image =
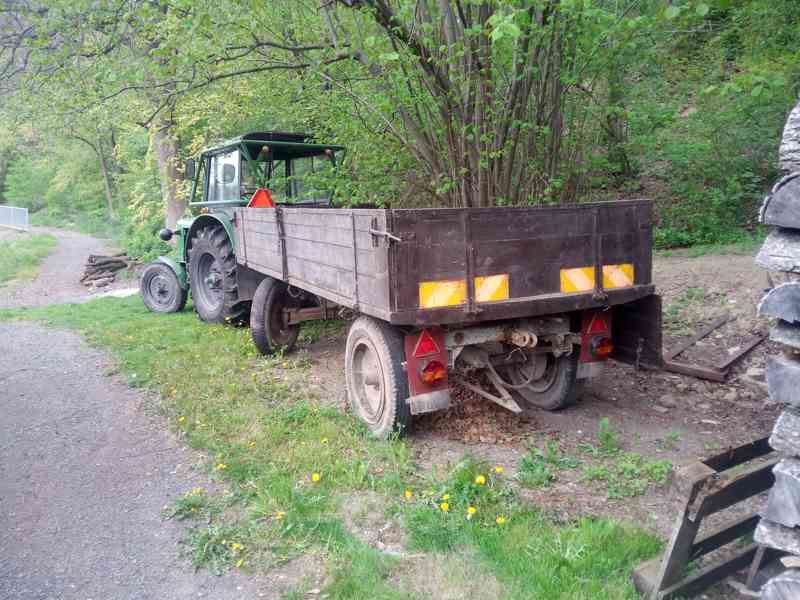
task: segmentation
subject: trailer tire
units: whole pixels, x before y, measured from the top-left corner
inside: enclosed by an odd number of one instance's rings
[[[209,226],[200,229],[192,239],[189,251],[189,279],[194,308],[201,320],[210,323],[236,323],[247,317],[248,303],[239,300],[236,273],[237,266],[233,247],[225,229],[221,226]]]
[[[353,413],[365,423],[375,437],[386,440],[393,432],[405,433],[411,428],[411,412],[407,403],[408,393],[408,380],[403,368],[404,352],[404,336],[400,331],[381,321],[367,316],[360,316],[351,325],[346,342],[345,371],[348,400]]]
[[[293,304],[289,295],[287,284],[268,275],[260,282],[253,297],[250,315],[251,336],[255,345],[261,354],[268,355],[282,347],[288,352],[293,350],[300,331],[300,325],[283,326],[282,309]]]
[[[140,292],[145,306],[151,311],[157,313],[173,313],[183,310],[187,301],[188,292],[181,285],[175,273],[168,265],[158,262],[148,264],[142,274],[140,281]]]
[[[584,380],[577,380],[578,362],[579,356],[578,352],[574,351],[572,353],[558,357],[547,355],[547,359],[552,362],[545,368],[545,374],[539,379],[527,385],[511,391],[522,399],[527,404],[534,407],[550,411],[555,411],[576,404],[582,394]],[[512,383],[518,384],[526,380],[525,375],[518,371],[509,371],[508,375]]]

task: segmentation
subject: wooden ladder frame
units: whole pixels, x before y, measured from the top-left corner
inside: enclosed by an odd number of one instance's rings
[[[700,461],[692,463],[676,472],[676,484],[686,497],[664,555],[642,563],[634,569],[633,578],[636,589],[646,600],[668,600],[695,595],[732,574],[750,565],[749,584],[762,563],[775,557],[777,553],[753,543],[736,550],[732,555],[688,575],[685,570],[689,563],[729,544],[754,531],[760,519],[759,514],[754,512],[698,537],[698,533],[705,518],[771,488],[774,482],[773,468],[778,461],[766,437]],[[763,459],[751,465],[744,464],[757,459]],[[743,468],[726,473],[737,467]]]

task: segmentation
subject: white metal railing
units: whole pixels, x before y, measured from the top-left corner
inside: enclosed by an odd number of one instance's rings
[[[7,227],[19,230],[26,231],[29,229],[29,220],[28,209],[24,208],[0,205],[0,227]]]

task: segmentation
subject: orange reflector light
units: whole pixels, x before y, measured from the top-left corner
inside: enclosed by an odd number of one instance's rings
[[[413,355],[415,358],[419,358],[439,353],[439,348],[433,338],[427,330],[423,330],[414,349]]]
[[[432,360],[423,368],[420,374],[420,378],[425,384],[430,385],[442,380],[446,377],[446,368],[439,360]]]
[[[600,358],[605,358],[611,355],[614,349],[612,340],[608,337],[595,337],[591,343],[591,351],[594,356]]]

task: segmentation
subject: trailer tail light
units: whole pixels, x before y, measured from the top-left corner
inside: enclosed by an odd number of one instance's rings
[[[445,365],[441,362],[437,360],[430,360],[420,372],[420,379],[427,385],[435,385],[436,383],[445,379],[447,375],[447,371]]]
[[[607,337],[594,337],[590,344],[590,349],[593,356],[600,359],[606,359],[612,354],[614,347],[611,338]]]
[[[581,332],[581,346],[580,363],[586,363],[599,362],[608,359],[613,352],[614,348],[611,336],[611,310],[588,310],[583,312]]]
[[[412,397],[447,388],[447,372],[448,358],[443,329],[430,328],[405,336],[405,342],[406,370],[410,393]]]

